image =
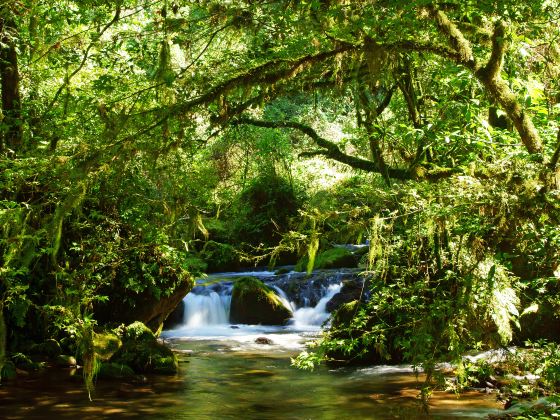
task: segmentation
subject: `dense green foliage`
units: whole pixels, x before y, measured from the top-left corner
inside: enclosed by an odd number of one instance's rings
[[[255,261],[300,263],[301,270],[335,266],[343,251],[330,248],[340,243],[370,244],[360,263],[368,285],[367,299],[343,307],[315,353],[304,354],[295,362],[305,368],[323,360],[412,362],[431,371],[437,360],[459,360],[464,351],[524,342],[525,338],[559,340],[560,330],[537,325],[559,320],[558,293],[560,234],[559,170],[560,144],[560,50],[558,46],[560,7],[557,0],[473,2],[350,0],[274,1],[20,0],[0,3],[0,334],[0,365],[5,373],[34,346],[56,338],[64,351],[82,358],[89,388],[101,357],[94,341],[99,334],[122,323],[142,321],[155,333],[201,272],[241,268]],[[546,381],[550,389],[558,385],[557,377]]]

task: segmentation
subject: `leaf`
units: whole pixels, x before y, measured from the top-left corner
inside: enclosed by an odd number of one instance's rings
[[[539,305],[536,303],[534,303],[528,307],[524,309],[520,316],[522,317],[522,316],[533,313],[537,313],[539,309]]]

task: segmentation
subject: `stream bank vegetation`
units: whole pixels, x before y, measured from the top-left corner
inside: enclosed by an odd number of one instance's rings
[[[19,0],[0,4],[0,89],[2,96],[0,131],[0,365],[3,379],[62,354],[77,356],[90,389],[104,351],[96,342],[105,334],[116,334],[117,348],[137,320],[158,335],[165,320],[202,272],[241,268],[252,258],[272,264],[298,263],[302,271],[337,260],[332,244],[370,244],[360,261],[366,280],[362,299],[341,306],[317,348],[296,358],[295,364],[304,368],[320,363],[413,363],[428,374],[424,395],[437,383],[437,362],[452,361],[457,367],[456,391],[494,376],[506,367],[464,364],[464,353],[530,343],[526,358],[538,354],[544,362],[537,383],[508,385],[512,396],[556,395],[558,383],[560,209],[558,162],[560,155],[560,61],[558,0],[477,2],[375,1],[238,1],[105,0],[65,1]],[[19,363],[41,346],[54,341],[61,349],[26,363]],[[511,371],[528,369],[531,363],[522,359]]]

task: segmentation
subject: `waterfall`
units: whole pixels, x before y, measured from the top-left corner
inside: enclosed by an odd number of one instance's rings
[[[277,295],[282,304],[293,312],[295,312],[296,308],[294,303],[290,301],[288,297],[284,291],[277,286],[272,286],[272,287],[277,293]]]
[[[297,328],[312,326],[320,326],[327,320],[330,314],[326,310],[326,305],[340,290],[342,286],[342,283],[329,285],[325,295],[321,298],[315,307],[304,307],[297,309],[294,313],[294,326]]]
[[[205,334],[218,328],[226,329],[233,333],[237,331],[230,328],[229,317],[233,284],[229,281],[196,286],[184,299],[185,309],[182,327],[197,333]],[[332,297],[340,291],[342,284],[339,275],[335,275],[329,280],[332,284],[324,284],[320,286],[311,282],[307,288],[301,290],[299,305],[289,298],[285,290],[289,283],[275,284],[268,284],[276,293],[281,302],[288,308],[292,310],[294,316],[287,329],[303,330],[315,329],[321,326],[328,318],[330,314],[326,310],[326,306]],[[314,298],[315,306],[307,296],[308,292],[317,297]],[[238,276],[242,276],[246,273],[237,273]]]
[[[229,309],[231,301],[231,294],[219,294],[214,291],[210,291],[205,293],[199,294],[193,292],[188,294],[184,300],[185,305],[184,322],[184,326],[189,327],[202,327],[208,325],[221,325],[229,323]]]

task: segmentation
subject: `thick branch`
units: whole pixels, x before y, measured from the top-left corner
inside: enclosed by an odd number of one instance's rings
[[[474,70],[478,67],[475,60],[470,42],[467,40],[459,29],[447,16],[443,11],[439,10],[432,6],[430,10],[431,15],[433,16],[440,31],[446,35],[452,47],[458,54],[458,58],[457,62],[464,65],[468,68]]]
[[[556,169],[560,155],[560,130],[559,128],[557,135],[557,143],[556,148],[552,157],[549,163],[549,168],[553,171]]]
[[[456,51],[457,55],[455,62],[470,69],[484,86],[488,92],[504,110],[515,126],[526,149],[531,153],[542,153],[542,143],[539,135],[532,121],[518,101],[515,95],[501,77],[500,73],[506,46],[505,40],[506,28],[502,21],[496,23],[492,37],[492,49],[490,58],[487,64],[481,68],[474,57],[470,43],[463,35],[456,25],[450,21],[444,12],[431,6],[430,11],[436,22],[439,29],[448,39],[450,43]],[[441,56],[450,58],[449,54]]]
[[[283,80],[291,79],[310,66],[314,64],[347,52],[355,48],[354,46],[346,45],[336,49],[316,54],[310,54],[295,60],[289,60],[279,59],[271,61],[251,69],[244,73],[223,82],[211,88],[205,93],[171,109],[171,114],[186,113],[198,106],[209,103],[226,94],[233,89],[241,87],[261,85],[272,85]],[[278,70],[278,66],[287,65],[285,68]]]
[[[357,157],[351,156],[341,151],[339,147],[334,143],[321,137],[313,128],[301,123],[289,121],[265,121],[246,118],[239,118],[231,123],[235,125],[244,124],[267,128],[288,128],[297,129],[308,136],[319,146],[324,149],[319,151],[315,151],[314,154],[321,154],[329,158],[348,165],[356,169],[383,174],[377,164],[371,161]],[[407,170],[396,168],[387,168],[387,173],[391,178],[404,180],[412,178]]]

